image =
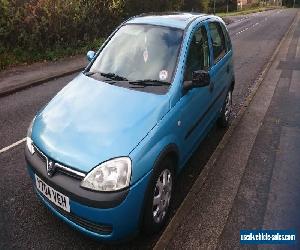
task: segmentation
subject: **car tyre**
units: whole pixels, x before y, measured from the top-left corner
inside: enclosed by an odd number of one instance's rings
[[[232,109],[232,89],[230,89],[227,93],[223,106],[221,111],[220,116],[218,119],[217,124],[222,128],[226,128],[229,126],[230,122],[231,113]]]
[[[153,234],[159,232],[164,226],[168,217],[170,210],[170,205],[173,197],[174,185],[174,164],[171,158],[167,158],[162,161],[158,165],[154,170],[148,188],[147,196],[145,204],[143,224],[143,229],[144,233],[149,234]]]

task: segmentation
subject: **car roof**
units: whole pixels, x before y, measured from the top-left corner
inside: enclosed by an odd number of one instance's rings
[[[168,12],[166,13],[152,13],[142,14],[138,16],[136,16],[127,21],[126,23],[135,24],[148,24],[164,26],[182,29],[184,29],[188,26],[190,22],[197,18],[201,21],[215,17],[215,16],[201,13],[197,13],[175,12]]]

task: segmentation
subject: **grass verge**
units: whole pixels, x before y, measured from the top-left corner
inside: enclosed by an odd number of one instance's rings
[[[232,16],[243,15],[250,14],[254,13],[261,12],[274,9],[282,8],[284,7],[269,6],[267,7],[262,7],[250,8],[243,10],[242,10],[231,12],[225,13],[227,12],[217,13],[215,14],[218,16],[223,17]]]

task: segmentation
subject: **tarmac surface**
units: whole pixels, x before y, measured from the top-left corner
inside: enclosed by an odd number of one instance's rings
[[[26,172],[25,163],[23,154],[24,143],[0,153],[0,164],[2,168],[0,183],[0,249],[28,248],[110,248],[108,246],[88,238],[73,230],[56,218],[52,216],[50,212],[40,204],[33,193],[32,184]],[[237,81],[234,96],[234,114],[238,113],[255,82],[265,65],[269,61],[279,42],[290,26],[297,10],[287,9],[270,11],[239,17],[234,17],[234,22],[229,25],[234,51],[236,77]],[[0,150],[25,137],[27,128],[34,114],[44,105],[69,81],[73,78],[73,74],[0,98]],[[225,131],[213,129],[192,157],[178,180],[175,199],[172,209],[173,215],[187,194],[224,134]],[[243,175],[242,170],[235,171],[228,169],[224,172],[225,176],[215,175],[216,195],[220,197],[225,193],[232,192],[230,188],[226,190],[222,189],[221,180],[226,176],[232,178],[233,182]],[[121,245],[126,248],[150,248],[154,246],[159,236],[147,237],[142,235],[130,242]],[[281,145],[287,144],[290,138],[296,138],[297,130],[287,128],[278,133]],[[218,232],[223,232],[221,239],[224,245],[231,243],[235,246],[235,241],[230,239],[230,232],[232,223],[228,223],[227,231],[217,227]],[[214,201],[211,197],[210,189],[206,189],[201,200],[201,207],[209,207]],[[212,212],[204,221],[215,220],[223,222],[224,218]],[[290,87],[297,95],[299,89],[295,83]],[[247,177],[239,182],[247,188]],[[176,241],[178,234],[170,246],[180,246]],[[275,192],[277,186],[273,183],[271,191]],[[295,73],[290,73],[288,68],[284,73],[288,76]],[[281,180],[285,178],[283,173],[277,177]],[[211,230],[209,223],[205,230]],[[236,202],[233,196],[229,201]],[[270,223],[271,219],[266,219],[266,223]],[[231,203],[226,208],[229,210]],[[295,140],[295,146],[299,146]],[[291,162],[299,160],[295,158]],[[220,206],[220,212],[224,207]],[[250,210],[247,206],[245,211]],[[286,83],[286,88],[290,85]],[[286,67],[284,63],[282,67]]]

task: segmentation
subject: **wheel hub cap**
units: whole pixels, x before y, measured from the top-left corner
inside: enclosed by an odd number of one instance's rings
[[[229,91],[226,97],[225,106],[225,117],[226,121],[229,120],[231,112],[232,106],[232,93],[233,92]]]
[[[160,223],[164,218],[168,210],[171,197],[172,189],[172,175],[170,171],[171,170],[166,169],[161,172],[161,173],[156,183],[155,188],[153,200],[153,210],[152,208],[153,214],[153,218],[156,223]]]

